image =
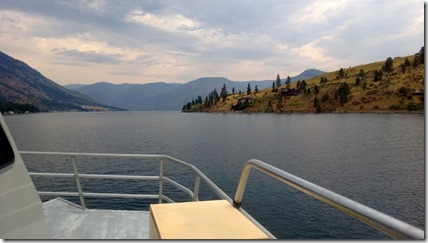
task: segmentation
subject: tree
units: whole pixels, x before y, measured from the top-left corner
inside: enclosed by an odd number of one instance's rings
[[[250,83],[248,83],[247,90],[247,95],[250,95],[251,93],[251,88]]]
[[[286,82],[286,87],[289,88],[290,88],[291,80],[290,76],[287,76],[286,80],[285,84]]]
[[[283,108],[282,99],[282,95],[278,93],[279,94],[276,94],[277,101],[277,105],[276,105],[278,110],[281,112]]]
[[[359,76],[356,77],[355,85],[358,86],[361,84],[361,80]]]
[[[276,92],[275,82],[272,82],[272,92]]]
[[[232,91],[233,96],[235,93],[235,88],[233,86]]]
[[[321,113],[322,111],[320,103],[318,98],[316,96],[313,101],[314,103],[314,108],[316,108],[316,113]]]
[[[403,96],[408,96],[410,93],[410,88],[402,86],[399,90],[399,94]]]
[[[401,65],[400,63],[400,69],[403,74],[406,72],[406,66],[403,62]]]
[[[277,88],[281,87],[281,81],[280,76],[281,75],[277,74],[276,81],[276,86]]]
[[[364,78],[366,74],[365,73],[364,69],[360,69],[359,75],[358,76],[362,78]]]
[[[343,78],[345,75],[344,69],[342,67],[339,71],[339,78]]]
[[[380,70],[376,70],[374,74],[374,81],[378,81],[382,80],[383,72]]]
[[[393,59],[390,57],[389,56],[386,60],[384,65],[383,68],[385,72],[389,72],[393,71]]]
[[[301,80],[303,81],[298,80],[296,86],[297,90],[299,90],[301,92],[306,93],[307,85],[307,84],[305,80]]]
[[[320,83],[327,83],[328,81],[326,77],[321,77],[320,79]]]
[[[225,102],[227,98],[227,91],[226,86],[224,83],[221,91],[220,96],[223,102]]]
[[[319,88],[315,83],[314,88],[314,92],[315,94],[319,94]]]
[[[255,93],[257,93],[259,91],[257,85],[255,85]]]
[[[345,82],[344,82],[340,84],[339,87],[337,91],[337,96],[335,97],[339,97],[339,100],[342,106],[347,102],[348,102],[348,96],[350,93],[350,86]]]
[[[325,93],[322,98],[321,101],[321,102],[325,102],[329,100],[329,96],[328,93]]]
[[[291,84],[291,80],[290,76],[287,76],[286,83],[287,84]]]
[[[420,64],[424,64],[424,47],[422,47],[419,52],[414,55],[414,58],[413,67],[417,67]]]
[[[407,57],[406,58],[404,62],[405,67],[409,67],[411,64]]]
[[[209,108],[209,105],[208,96],[205,97],[204,106],[205,108]]]

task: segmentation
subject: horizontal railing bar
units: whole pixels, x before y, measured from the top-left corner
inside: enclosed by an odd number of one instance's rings
[[[74,174],[72,173],[53,173],[39,172],[41,173],[37,172],[29,172],[29,175],[32,176],[49,177],[74,177]]]
[[[109,193],[97,193],[85,192],[82,194],[86,197],[96,197],[115,198],[136,198],[153,199],[157,199],[159,198],[157,194],[156,195],[152,194],[127,194]]]
[[[171,184],[177,188],[188,194],[191,197],[189,198],[193,198],[194,194],[191,190],[177,182],[164,176],[163,179],[166,182]]]
[[[84,191],[83,196],[88,197],[102,197],[107,198],[105,197],[114,198],[135,198],[154,199],[159,199],[158,195],[152,194],[128,194],[108,193],[99,193],[85,192]],[[38,193],[39,195],[50,196],[78,196],[80,195],[76,192],[51,192],[39,191]],[[172,200],[168,198],[164,198],[167,200],[172,201]]]
[[[88,153],[66,152],[50,152],[30,151],[20,151],[20,154],[25,155],[54,155],[65,156],[86,157],[100,157],[121,158],[132,158],[153,159],[159,159],[168,157],[170,157],[165,155],[151,154],[124,154],[102,153]]]
[[[114,175],[86,174],[79,174],[80,179],[81,178],[100,179],[115,179],[144,180],[159,180],[159,176],[144,176],[124,175]],[[28,173],[32,176],[53,177],[74,177],[74,174],[70,173],[46,173],[30,172],[32,173]]]
[[[233,203],[236,208],[240,207],[245,189],[251,169],[256,169],[268,175],[273,178],[278,180],[293,188],[306,194],[328,205],[369,225],[374,228],[379,230],[395,238],[405,238],[424,239],[424,231],[390,216],[352,200],[322,187],[300,178],[259,160],[252,159],[246,163],[242,171]]]
[[[79,174],[80,178],[84,178],[101,179],[124,179],[143,180],[159,180],[159,176],[140,176],[122,175],[106,175],[88,174]]]
[[[38,191],[39,196],[40,195],[51,196],[78,196],[80,195],[76,192],[50,192],[42,191]]]

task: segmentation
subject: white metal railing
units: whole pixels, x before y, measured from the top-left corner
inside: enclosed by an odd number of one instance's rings
[[[82,208],[86,209],[84,197],[106,197],[141,198],[158,199],[161,204],[163,199],[169,202],[174,202],[173,200],[163,195],[163,183],[169,183],[185,193],[194,201],[198,201],[200,179],[202,178],[203,180],[211,189],[218,196],[231,202],[231,198],[225,193],[203,173],[193,165],[181,160],[169,156],[163,155],[139,154],[119,154],[97,153],[82,153],[60,152],[45,152],[21,151],[21,155],[37,155],[64,156],[70,158],[73,168],[73,173],[52,173],[32,172],[28,173],[32,176],[49,177],[58,177],[62,178],[73,177],[76,179],[77,192],[47,192],[39,191],[40,196],[41,195],[74,196],[79,196]],[[80,174],[77,167],[76,161],[76,157],[85,157],[124,158],[149,159],[159,160],[159,176],[122,175],[88,174]],[[123,194],[101,193],[95,193],[83,192],[80,180],[81,178],[96,179],[134,180],[152,180],[159,181],[159,194],[148,194],[144,195],[138,194]],[[164,160],[169,160],[183,165],[191,169],[195,174],[195,185],[193,191],[179,183],[165,176],[164,175]]]
[[[76,182],[77,192],[58,192],[38,191],[39,195],[54,196],[78,196],[80,199],[80,203],[83,210],[86,210],[85,197],[101,197],[130,198],[153,199],[159,199],[159,204],[164,200],[172,203],[175,201],[164,195],[163,189],[164,183],[170,184],[187,194],[190,200],[195,201],[199,201],[199,190],[201,180],[206,183],[211,190],[220,198],[225,200],[232,204],[233,200],[203,173],[198,168],[191,164],[167,155],[141,154],[121,154],[99,153],[87,153],[57,152],[20,151],[20,154],[25,155],[61,156],[69,157],[73,167],[73,173],[57,173],[35,172],[29,172],[30,176],[41,177],[54,177],[65,178],[74,177]],[[86,174],[79,173],[76,162],[78,157],[105,158],[126,158],[159,160],[159,175],[153,176],[127,175]],[[136,194],[114,193],[105,193],[85,192],[82,188],[80,178],[91,179],[103,179],[126,180],[159,181],[159,189],[158,194]],[[165,160],[180,164],[192,170],[195,176],[193,191],[181,184],[164,175]],[[277,238],[273,235],[263,226],[243,209],[237,209],[250,220],[270,238],[274,239]]]
[[[199,189],[201,180],[206,183],[211,190],[220,198],[226,200],[230,203],[263,231],[269,238],[276,239],[273,235],[244,210],[241,208],[242,200],[251,169],[256,169],[330,206],[365,223],[374,228],[384,232],[395,238],[404,239],[412,238],[415,239],[424,239],[424,231],[413,226],[340,195],[307,181],[286,172],[268,164],[258,160],[249,160],[243,168],[235,196],[233,200],[203,173],[193,165],[184,161],[165,155],[127,154],[85,153],[49,152],[39,152],[21,151],[20,153],[24,155],[36,155],[59,156],[69,157],[73,166],[73,173],[28,173],[32,176],[51,177],[58,177],[62,178],[75,177],[77,188],[77,192],[53,192],[39,191],[39,195],[60,196],[79,196],[82,208],[86,209],[84,197],[110,197],[125,198],[158,199],[160,204],[164,200],[168,202],[175,202],[164,194],[163,189],[164,182],[170,184],[187,194],[190,200],[195,201],[199,201]],[[79,174],[75,158],[79,157],[127,158],[146,159],[159,160],[159,175],[153,176],[127,175],[85,174]],[[159,190],[158,194],[137,194],[115,193],[106,193],[84,192],[82,188],[80,178],[95,179],[134,180],[151,181],[159,181]],[[195,176],[193,191],[185,186],[171,179],[164,175],[164,167],[167,160],[180,164],[192,170]]]
[[[255,169],[264,173],[271,177],[280,181],[291,187],[308,195],[338,210],[359,220],[364,223],[397,239],[424,239],[424,231],[390,216],[352,200],[305,180],[277,168],[259,160],[252,159],[246,163],[242,171],[237,189],[233,202],[234,207],[239,209],[242,203],[242,199],[251,169]]]

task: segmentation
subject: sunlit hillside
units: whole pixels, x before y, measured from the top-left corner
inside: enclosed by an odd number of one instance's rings
[[[423,47],[417,54],[405,57],[385,58],[385,60],[367,64],[349,67],[344,67],[339,70],[323,74],[309,80],[294,82],[287,86],[282,79],[281,86],[275,89],[269,88],[255,92],[253,86],[250,94],[243,92],[239,94],[229,94],[226,99],[218,99],[209,106],[204,102],[192,105],[190,109],[184,109],[184,111],[229,112],[274,112],[278,113],[297,112],[415,112],[423,112],[424,102],[424,51]]]

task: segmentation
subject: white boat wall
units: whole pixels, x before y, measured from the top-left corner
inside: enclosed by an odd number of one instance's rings
[[[1,147],[0,164],[2,168],[0,170],[0,238],[7,239],[46,239],[48,235],[44,217],[42,202],[31,179],[26,167],[20,155],[13,139],[2,116],[0,114],[0,124],[2,128],[0,131]]]

